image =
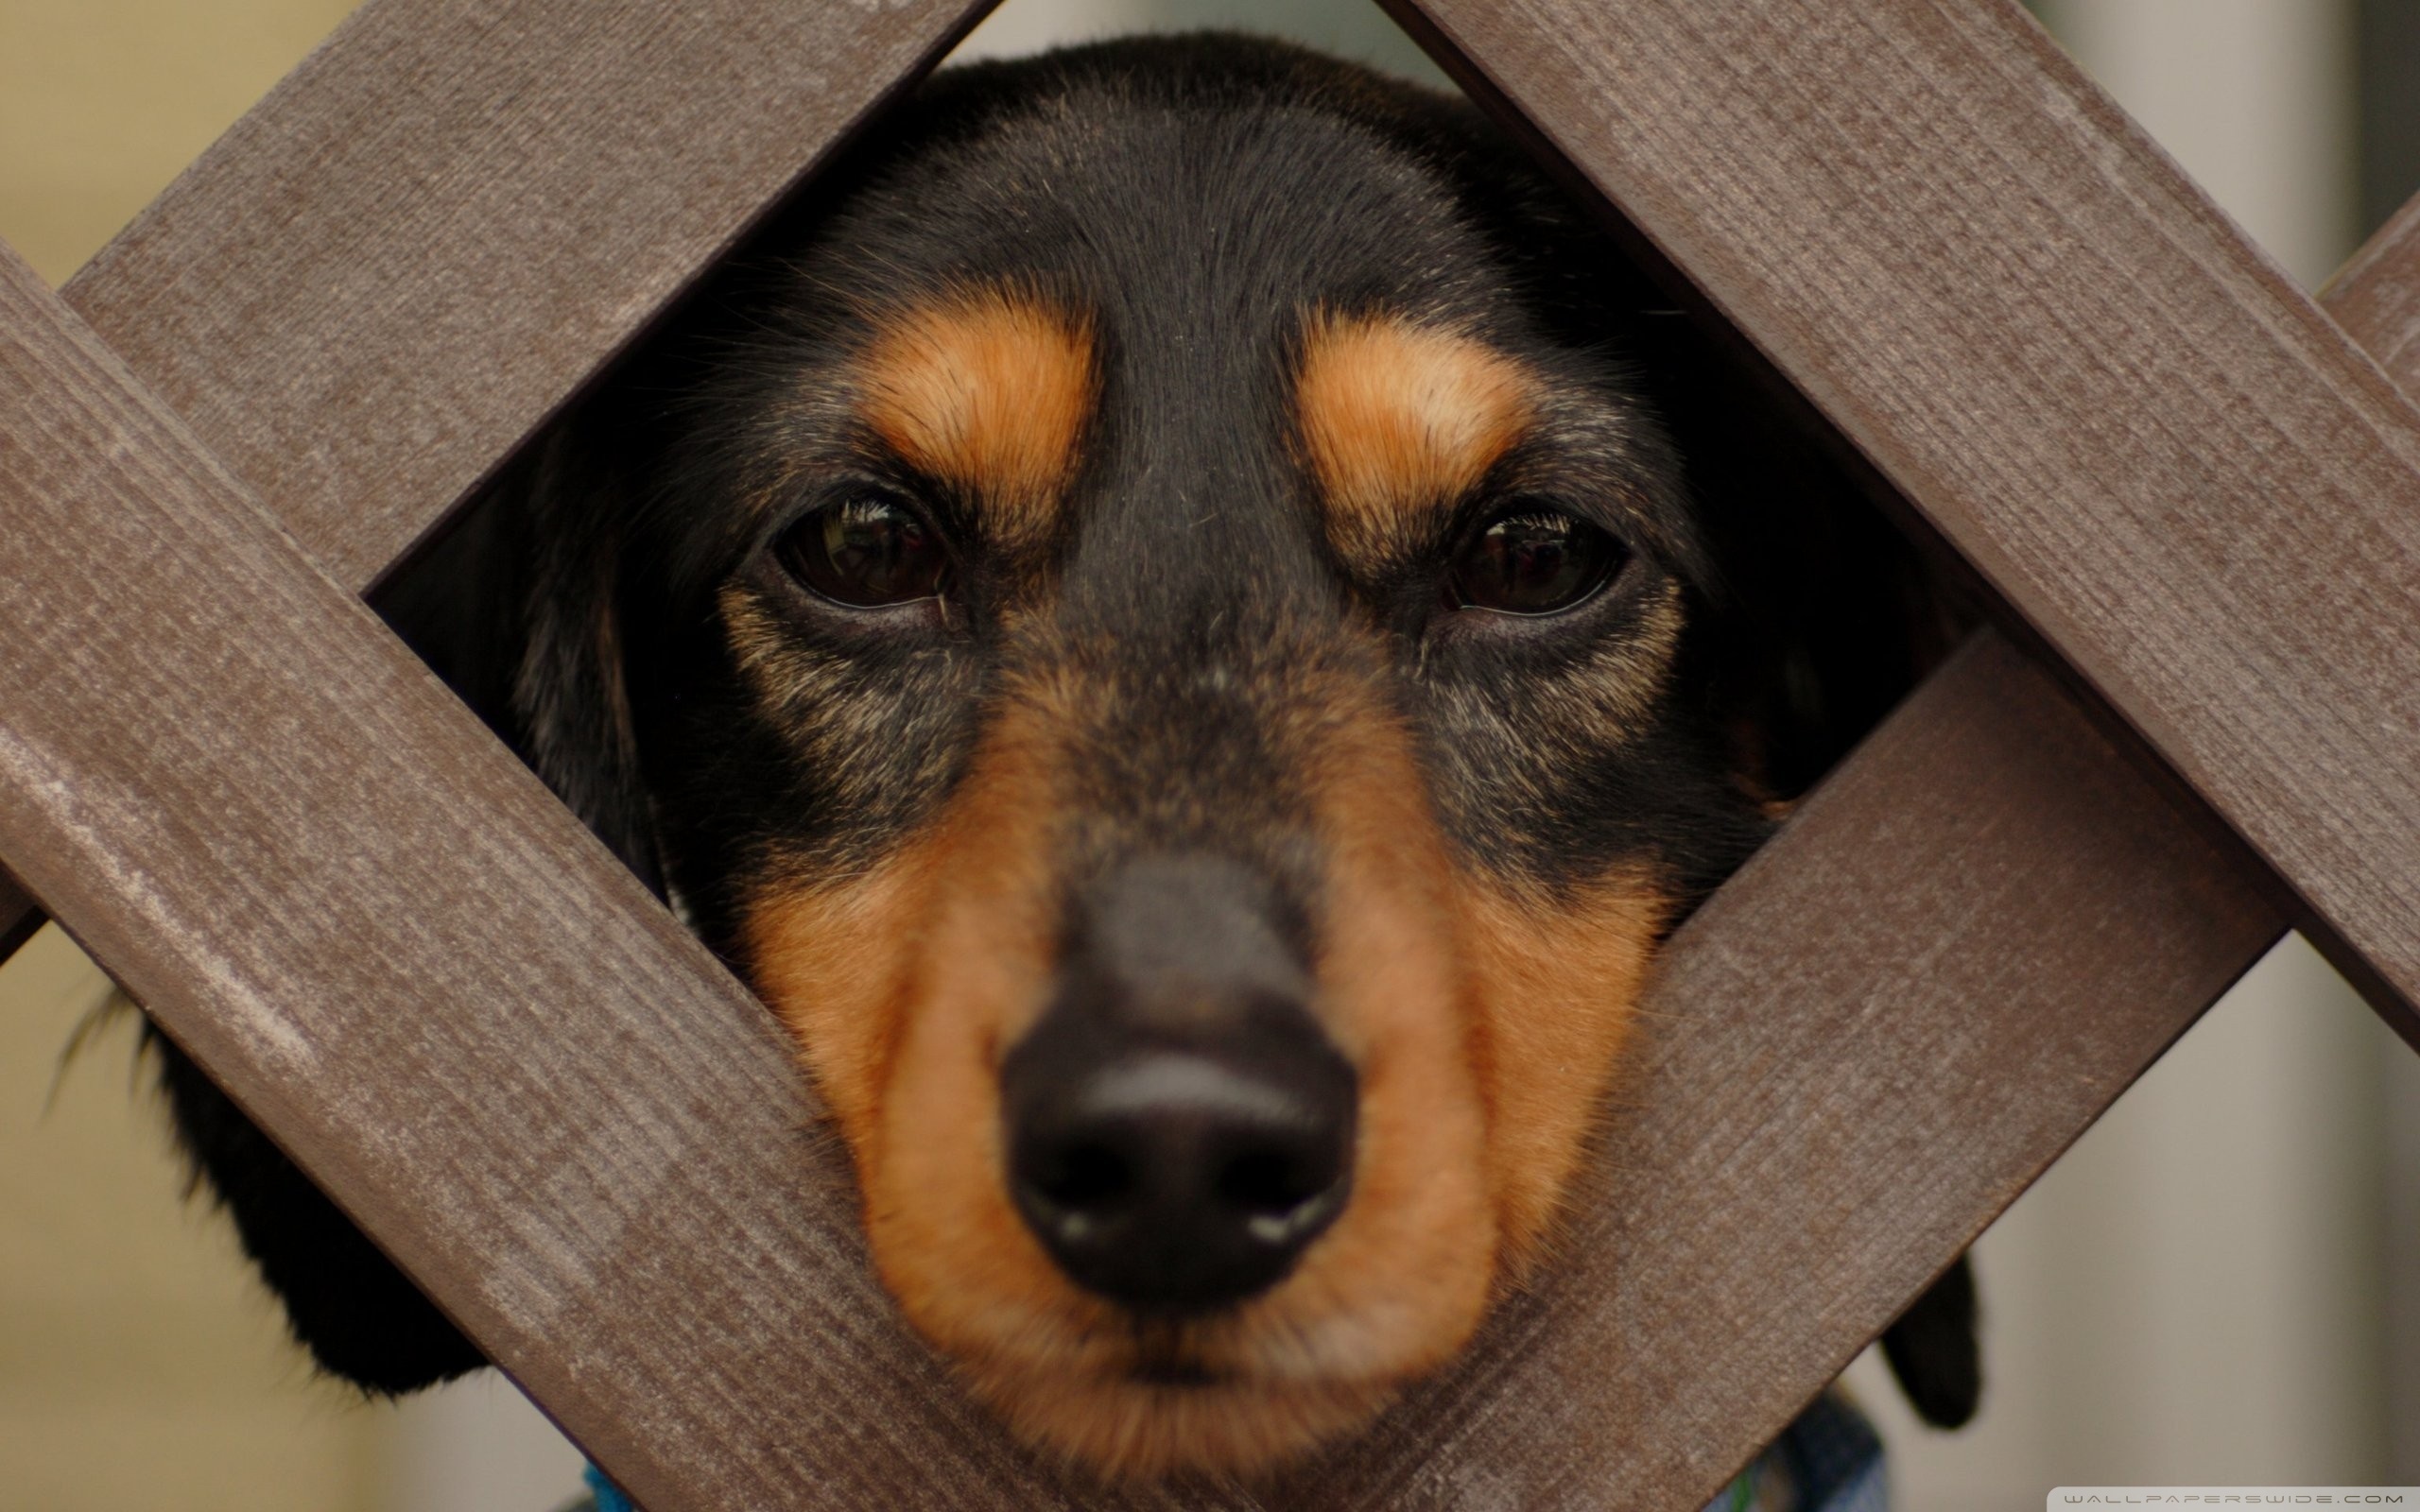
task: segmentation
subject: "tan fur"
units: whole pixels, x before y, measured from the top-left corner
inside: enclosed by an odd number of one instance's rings
[[[1489,1166],[1508,1273],[1518,1275],[1549,1238],[1558,1204],[1597,1118],[1607,1080],[1629,1037],[1634,1005],[1671,900],[1644,874],[1618,874],[1560,898],[1516,892],[1491,882],[1466,881],[1460,893],[1475,1005],[1488,1039]]]
[[[1364,1419],[1461,1347],[1484,1312],[1495,1279],[1499,1218],[1530,1208],[1504,1200],[1487,1105],[1517,1098],[1481,1081],[1497,1024],[1460,944],[1461,904],[1407,732],[1371,698],[1341,683],[1305,702],[1285,744],[1303,751],[1326,867],[1317,1010],[1360,1075],[1361,1115],[1351,1204],[1282,1284],[1227,1315],[1145,1331],[1063,1279],[1022,1223],[1006,1194],[997,1081],[1002,1056],[1043,1008],[1053,933],[1048,827],[1066,802],[1055,774],[1063,733],[1082,720],[1086,690],[1046,680],[1011,699],[987,731],[964,785],[926,833],[864,877],[773,892],[752,912],[754,974],[800,1039],[856,1155],[876,1264],[908,1315],[1020,1433],[1113,1474],[1150,1475],[1178,1469],[1251,1469],[1299,1452]],[[1190,1366],[1212,1383],[1180,1388],[1132,1379],[1143,1365]]]
[[[1065,1280],[1018,1216],[1007,1192],[998,1081],[1003,1057],[1046,1006],[1057,935],[1054,827],[1071,821],[1065,754],[1117,696],[1052,671],[1007,688],[957,793],[923,833],[861,876],[769,889],[750,911],[747,932],[755,980],[798,1038],[856,1158],[874,1261],[908,1317],[1021,1435],[1113,1475],[1251,1470],[1300,1453],[1361,1422],[1463,1347],[1506,1274],[1535,1249],[1586,1135],[1667,902],[1643,879],[1625,876],[1555,899],[1514,892],[1455,861],[1436,822],[1411,736],[1363,677],[1323,672],[1288,690],[1270,735],[1299,771],[1325,864],[1317,906],[1316,1014],[1357,1071],[1360,1096],[1352,1196],[1342,1214],[1279,1286],[1221,1316],[1143,1326]],[[1142,1366],[1197,1371],[1208,1383],[1180,1387],[1135,1379]]]
[[[1474,336],[1390,316],[1344,318],[1319,313],[1306,323],[1295,392],[1296,424],[1302,446],[1324,496],[1332,542],[1350,563],[1370,569],[1385,559],[1403,533],[1403,516],[1427,513],[1466,494],[1529,427],[1537,403],[1538,382],[1521,364]]]
[[[1320,979],[1329,1029],[1360,1068],[1363,1105],[1352,1204],[1283,1284],[1226,1316],[1140,1335],[1115,1310],[1064,1280],[1006,1197],[996,1085],[1002,1055],[1040,1012],[1042,982],[1023,966],[1003,973],[995,957],[1031,964],[1046,928],[1030,815],[1052,813],[1051,734],[1080,719],[1084,690],[1059,685],[1029,690],[991,730],[965,796],[952,807],[948,864],[882,1108],[877,1162],[866,1172],[869,1228],[885,1279],[916,1326],[961,1365],[974,1386],[1025,1435],[1114,1474],[1155,1474],[1179,1468],[1246,1469],[1304,1450],[1377,1410],[1404,1382],[1443,1363],[1467,1339],[1489,1297],[1494,1226],[1437,839],[1399,730],[1326,720],[1324,765],[1355,770],[1382,760],[1386,776],[1344,786],[1321,807],[1333,855],[1334,919]],[[1146,1364],[1194,1367],[1216,1383],[1181,1389],[1131,1379]]]
[[[862,875],[817,885],[775,889],[756,902],[744,925],[752,975],[759,991],[795,1037],[828,1106],[861,1162],[876,1126],[875,1114],[901,1019],[908,977],[928,910],[933,860],[929,844],[914,845]]]
[[[1092,412],[1097,388],[1093,339],[1087,324],[1028,293],[988,286],[884,316],[861,363],[862,412],[876,433],[909,464],[964,490],[980,505],[988,527],[1011,546],[1041,539],[1053,524],[1062,492],[1080,460],[1080,444]]]

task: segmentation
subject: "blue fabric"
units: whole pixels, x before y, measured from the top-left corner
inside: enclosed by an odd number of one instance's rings
[[[633,1504],[622,1491],[592,1464],[584,1469],[584,1477],[593,1494],[595,1512],[638,1512]]]
[[[1881,1440],[1868,1422],[1844,1396],[1829,1391],[1816,1400],[1707,1507],[1705,1512],[1889,1512]]]

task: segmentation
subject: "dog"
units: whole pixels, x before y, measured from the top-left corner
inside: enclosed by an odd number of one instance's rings
[[[1025,1438],[1112,1475],[1256,1471],[1350,1432],[1462,1348],[1496,1297],[1552,1256],[1558,1202],[1599,1120],[1657,945],[1947,643],[1952,614],[1918,559],[1594,221],[1468,104],[1281,44],[1213,36],[1118,43],[937,74],[766,228],[384,595],[381,610],[550,785],[780,1015],[854,1160],[873,1256],[906,1317]],[[475,1349],[179,1053],[162,1041],[163,1076],[182,1141],[321,1366],[374,1391],[406,1391],[484,1363]],[[1962,1267],[1892,1332],[1892,1359],[1927,1417],[1959,1420],[1974,1407],[1973,1298]]]

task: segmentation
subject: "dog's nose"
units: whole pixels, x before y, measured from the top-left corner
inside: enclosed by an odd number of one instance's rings
[[[1276,1282],[1340,1211],[1348,1182],[1354,1093],[1351,1073],[1331,1049],[1296,1068],[1248,1067],[1208,1053],[1161,1048],[1109,1058],[1064,1087],[1014,1089],[1011,1160],[1016,1207],[1063,1269],[1080,1285],[1142,1311],[1204,1312],[1253,1296]]]
[[[1238,1301],[1274,1285],[1342,1210],[1349,1188],[1357,1097],[1356,1074],[1309,1013],[1307,977],[1272,920],[1266,889],[1224,862],[1132,865],[1111,877],[1080,909],[1057,1001],[1003,1063],[1002,1087],[1011,1193],[1019,1212],[1071,1280],[1141,1312],[1199,1313]]]

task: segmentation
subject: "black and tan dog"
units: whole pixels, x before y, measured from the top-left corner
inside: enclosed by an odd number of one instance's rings
[[[1351,1428],[1463,1345],[1496,1294],[1550,1251],[1558,1197],[1587,1143],[1658,940],[1768,833],[1773,800],[1805,784],[1909,679],[1923,601],[1906,555],[1743,400],[1618,253],[1466,106],[1287,48],[1229,39],[1116,44],[937,77],[689,305],[667,333],[530,453],[388,604],[389,614],[612,847],[660,887],[788,1024],[855,1159],[873,1255],[905,1314],[1024,1435],[1115,1472],[1257,1468]],[[322,1363],[374,1388],[405,1389],[478,1363],[476,1353],[173,1052],[167,1078],[187,1140]],[[1967,1304],[1948,1294],[1899,1338],[1929,1408],[1957,1417],[1972,1393]]]

